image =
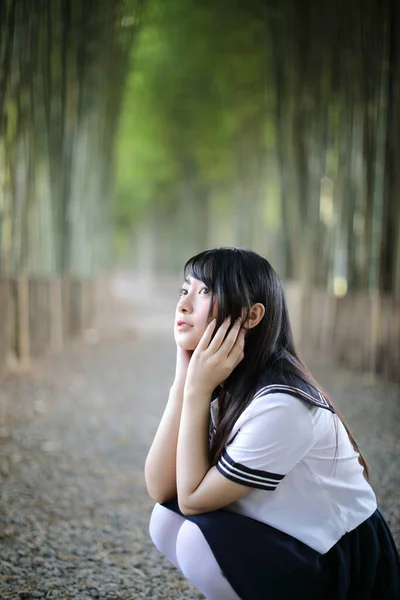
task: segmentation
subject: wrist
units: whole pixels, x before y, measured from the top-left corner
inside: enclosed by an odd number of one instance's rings
[[[187,369],[179,368],[181,369],[176,369],[173,382],[173,387],[181,388],[183,389],[185,385],[187,374]]]
[[[174,381],[171,386],[169,392],[169,399],[176,400],[180,401],[181,403],[183,401],[184,389],[184,382],[176,381]]]
[[[213,389],[209,389],[209,387],[205,387],[193,386],[189,383],[185,383],[183,394],[185,400],[186,398],[189,402],[193,399],[198,401],[205,400],[210,400],[211,398]]]

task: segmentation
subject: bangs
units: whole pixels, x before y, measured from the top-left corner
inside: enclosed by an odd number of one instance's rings
[[[215,270],[215,253],[212,251],[207,251],[193,257],[187,261],[184,267],[184,278],[186,282],[189,277],[202,281],[212,292],[215,292],[216,283],[214,274]]]

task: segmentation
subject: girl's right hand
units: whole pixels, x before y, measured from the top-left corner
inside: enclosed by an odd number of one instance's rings
[[[193,353],[192,351],[182,349],[180,346],[177,346],[176,368],[174,385],[178,385],[180,387],[185,385],[186,378],[187,372],[191,357]]]

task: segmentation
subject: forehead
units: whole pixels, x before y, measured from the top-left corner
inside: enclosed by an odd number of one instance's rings
[[[187,276],[186,278],[185,276],[184,283],[186,283],[188,285],[199,285],[205,283],[191,276]]]

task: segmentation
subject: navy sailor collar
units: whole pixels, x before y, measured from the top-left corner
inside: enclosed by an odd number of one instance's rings
[[[289,394],[298,398],[309,404],[317,407],[326,409],[334,413],[335,411],[334,407],[330,404],[320,390],[315,390],[315,396],[309,393],[299,387],[282,384],[271,384],[259,388],[253,398],[253,400],[272,393],[282,393]]]

